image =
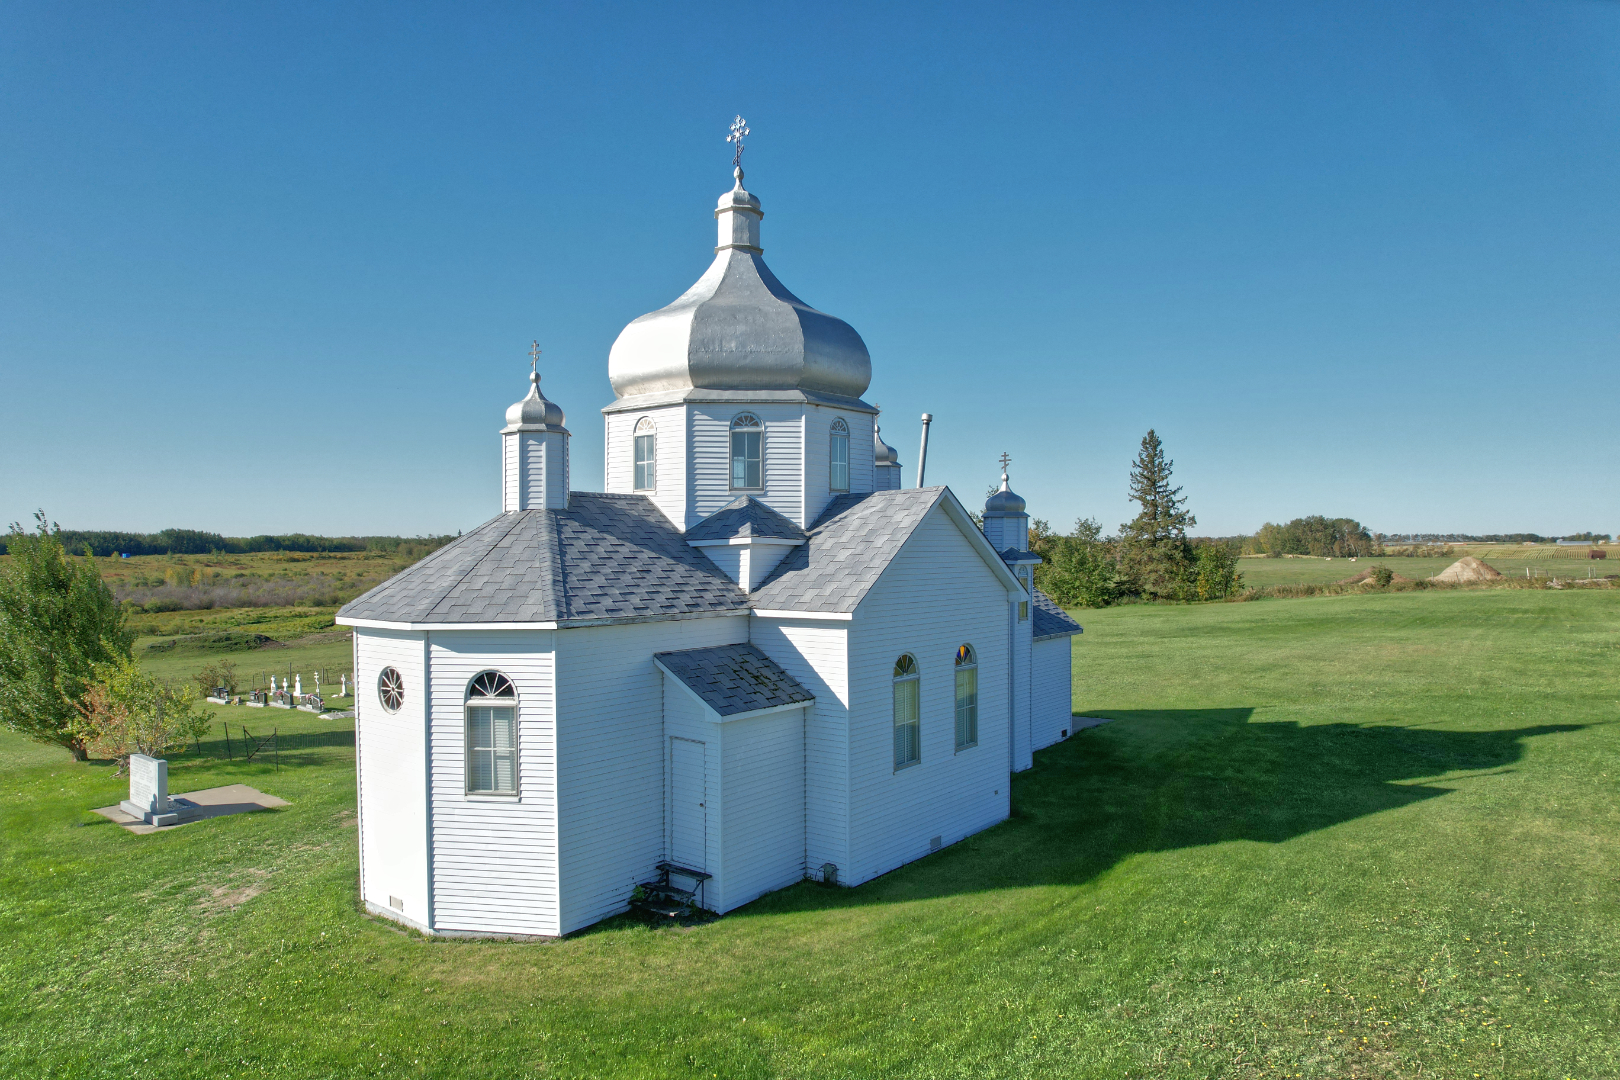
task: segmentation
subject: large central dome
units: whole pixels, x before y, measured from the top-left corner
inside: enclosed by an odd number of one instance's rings
[[[858,399],[871,383],[871,358],[859,334],[843,321],[812,308],[788,291],[764,263],[759,242],[760,200],[743,189],[740,168],[734,189],[721,197],[717,211],[719,240],[714,261],[704,275],[673,304],[632,321],[619,335],[609,354],[609,379],[618,398],[668,394],[685,397],[688,390],[791,391]]]

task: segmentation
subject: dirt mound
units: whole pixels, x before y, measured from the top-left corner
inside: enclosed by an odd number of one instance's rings
[[[1452,583],[1464,583],[1499,580],[1504,576],[1487,564],[1471,556],[1464,556],[1439,574],[1435,575],[1431,580]]]
[[[1347,579],[1343,579],[1335,584],[1345,585],[1364,584],[1374,580],[1374,569],[1369,569]],[[1397,573],[1391,575],[1391,582],[1409,582],[1414,580]]]

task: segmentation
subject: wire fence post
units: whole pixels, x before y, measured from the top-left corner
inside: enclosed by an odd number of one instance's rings
[[[272,740],[273,742],[273,751],[275,759],[275,771],[279,773],[279,745],[278,728],[273,728]]]

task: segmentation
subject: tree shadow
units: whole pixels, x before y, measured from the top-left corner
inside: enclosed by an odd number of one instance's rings
[[[1409,781],[1467,770],[1503,770],[1522,758],[1526,738],[1579,730],[1586,725],[1548,725],[1491,731],[1453,731],[1434,728],[1346,724],[1251,723],[1253,709],[1114,711],[1112,724],[1087,730],[1036,754],[1035,768],[1014,777],[1010,820],[851,890],[805,884],[765,898],[742,911],[796,910],[902,900],[1038,885],[1085,883],[1132,854],[1189,848],[1237,840],[1276,843],[1351,820],[1442,796],[1451,788]]]

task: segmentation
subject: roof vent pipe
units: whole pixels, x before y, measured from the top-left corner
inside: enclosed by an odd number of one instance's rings
[[[921,417],[922,425],[921,440],[918,461],[918,470],[917,487],[920,488],[924,486],[926,459],[928,445],[929,427],[933,415],[924,412]]]

